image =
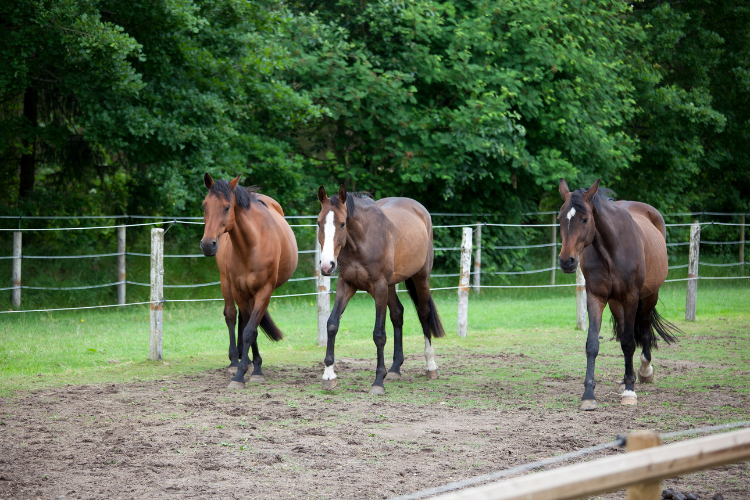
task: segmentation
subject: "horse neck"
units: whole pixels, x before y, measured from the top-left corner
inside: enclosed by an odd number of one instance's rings
[[[248,251],[254,247],[257,241],[256,228],[251,215],[252,203],[250,208],[244,209],[235,205],[235,211],[234,224],[232,228],[228,233],[232,242],[233,247],[239,251]]]
[[[607,201],[598,203],[593,212],[595,224],[596,233],[591,244],[608,255],[614,255],[622,245],[623,238],[627,238],[630,236],[623,233],[623,229],[622,225],[617,223],[617,207]]]
[[[357,254],[360,247],[366,244],[365,241],[369,238],[382,238],[384,237],[379,230],[381,226],[376,224],[372,224],[373,212],[372,214],[373,207],[362,204],[356,207],[355,214],[347,218],[347,242],[345,248],[350,254]],[[380,210],[378,206],[376,210]]]

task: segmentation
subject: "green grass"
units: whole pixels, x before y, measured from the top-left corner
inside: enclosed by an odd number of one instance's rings
[[[142,306],[113,310],[10,314],[0,315],[0,394],[9,395],[14,392],[54,385],[99,383],[154,379],[217,368],[227,364],[228,336],[219,302],[166,304],[164,311],[163,362],[147,362],[149,335],[149,309]],[[438,360],[452,353],[467,351],[486,354],[517,353],[550,361],[542,370],[520,371],[499,370],[492,378],[514,377],[531,384],[543,377],[582,377],[585,364],[584,351],[585,333],[575,330],[575,307],[572,288],[571,289],[485,290],[470,299],[469,332],[466,338],[456,337],[456,298],[454,291],[436,292],[436,302],[448,335],[434,342]],[[699,282],[697,322],[684,323],[685,282],[665,284],[660,294],[661,302],[658,308],[662,315],[685,330],[684,336],[723,337],[715,325],[730,327],[733,336],[749,340],[750,307],[748,303],[748,288],[717,282]],[[287,337],[280,343],[271,343],[261,333],[260,346],[265,366],[284,365],[316,366],[324,358],[324,350],[316,344],[316,308],[311,299],[277,299],[272,302],[271,313]],[[355,357],[374,361],[375,349],[372,340],[374,305],[370,296],[356,295],[342,318],[336,349],[336,357]],[[730,383],[745,387],[736,368],[747,364],[750,359],[750,343],[733,341],[730,351],[716,349],[716,342],[689,343],[689,347],[668,351],[676,358],[724,365]],[[405,306],[405,351],[407,355],[422,354],[423,343],[416,315],[405,294],[400,294]],[[604,341],[600,358],[597,371],[621,370],[619,343]],[[677,387],[701,389],[698,377],[693,375],[669,381]],[[606,340],[611,336],[606,312],[601,334]],[[387,323],[389,338],[386,348],[387,360],[392,356],[391,326]]]

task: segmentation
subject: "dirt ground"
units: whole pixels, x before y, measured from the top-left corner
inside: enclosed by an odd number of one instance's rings
[[[707,414],[719,404],[737,409],[736,421],[749,414],[746,398],[717,386],[699,398],[680,391],[666,391],[654,385],[648,396],[670,403],[621,408],[615,382],[599,381],[600,407],[596,412],[578,412],[576,403],[582,384],[577,378],[546,380],[538,384],[534,407],[527,406],[523,396],[505,394],[502,407],[480,402],[497,400],[504,388],[494,382],[463,388],[458,374],[480,361],[475,354],[456,352],[442,360],[440,380],[427,381],[422,371],[423,357],[408,357],[402,381],[390,383],[386,397],[371,397],[366,393],[373,371],[373,360],[343,359],[336,362],[341,383],[332,395],[319,390],[322,368],[265,367],[266,384],[250,386],[240,393],[224,389],[230,378],[224,369],[172,379],[116,385],[66,386],[0,400],[0,498],[386,498],[452,482],[610,441],[616,434],[671,421],[675,408],[680,408],[680,422],[705,423]],[[709,498],[720,492],[727,499],[750,499],[750,467],[742,463],[663,482],[663,486]],[[534,361],[513,355],[484,356],[492,366],[517,366]],[[587,460],[625,452],[614,449],[583,457]],[[624,491],[600,498],[624,498]],[[664,365],[662,370],[679,370],[685,367]],[[572,395],[561,402],[559,394]]]

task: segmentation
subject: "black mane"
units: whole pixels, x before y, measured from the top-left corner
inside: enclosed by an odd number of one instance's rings
[[[347,192],[346,207],[348,216],[352,216],[355,212],[355,207],[354,200],[357,199],[373,200],[373,197],[371,193],[366,191],[359,191],[357,192]],[[340,206],[340,200],[338,195],[334,195],[330,197],[331,203],[335,206]]]
[[[256,194],[259,192],[259,187],[255,186],[251,186],[247,188],[239,187],[233,190],[228,181],[222,180],[218,180],[213,183],[209,193],[228,201],[230,201],[233,194],[234,194],[236,204],[243,208],[249,208],[251,202],[258,201]]]
[[[570,207],[575,208],[577,212],[585,213],[586,211],[584,200],[584,195],[589,188],[580,188],[571,193],[570,202]],[[599,205],[600,201],[615,201],[615,194],[611,189],[600,187],[594,196],[592,202],[592,203],[596,209]]]

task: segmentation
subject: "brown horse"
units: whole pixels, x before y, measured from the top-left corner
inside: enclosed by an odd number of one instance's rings
[[[296,268],[298,260],[297,244],[293,231],[285,220],[282,208],[274,199],[258,193],[252,188],[237,187],[239,176],[229,182],[222,180],[214,181],[207,172],[204,177],[204,183],[209,192],[203,203],[205,228],[200,248],[207,257],[215,255],[220,274],[221,288],[225,304],[224,313],[229,332],[229,345],[230,373],[235,374],[228,388],[245,388],[244,376],[248,368],[248,351],[251,346],[253,369],[249,382],[263,382],[262,361],[256,342],[259,325],[271,340],[280,341],[283,335],[271,318],[267,310],[273,290],[284,284],[292,275]],[[239,309],[239,327],[235,346],[234,330],[237,322],[237,309]]]
[[[639,380],[643,383],[654,382],[651,349],[657,349],[657,332],[668,344],[677,340],[670,332],[679,330],[661,317],[656,310],[659,289],[667,277],[668,267],[666,244],[666,227],[662,216],[656,209],[644,203],[628,201],[613,201],[598,192],[599,179],[588,189],[579,189],[571,193],[565,181],[560,179],[559,190],[564,202],[559,215],[562,247],[559,257],[560,268],[567,273],[575,272],[579,261],[586,281],[587,305],[589,324],[586,348],[587,366],[581,410],[596,409],[594,369],[599,347],[599,335],[604,307],[609,303],[614,325],[614,332],[621,345],[625,360],[624,391],[621,396],[621,405],[637,405],[633,359],[636,346],[642,346],[641,365],[638,371]]]
[[[319,187],[318,196],[322,206],[318,220],[321,255],[320,267],[323,274],[330,276],[338,266],[339,272],[334,306],[327,323],[328,337],[322,388],[330,390],[336,386],[336,375],[334,371],[334,346],[341,316],[348,302],[357,290],[367,291],[376,302],[376,316],[373,339],[377,349],[377,361],[376,378],[370,390],[371,394],[384,394],[384,380],[400,379],[400,368],[404,360],[402,345],[403,307],[398,298],[395,288],[396,284],[404,282],[417,310],[424,337],[428,379],[438,378],[439,373],[431,343],[431,336],[440,337],[445,335],[429,287],[429,278],[433,262],[433,237],[430,214],[421,204],[409,198],[385,198],[374,202],[367,193],[348,193],[342,184],[338,196],[328,197],[323,186]],[[384,358],[386,305],[389,309],[394,331],[394,350],[393,363],[386,376]]]

